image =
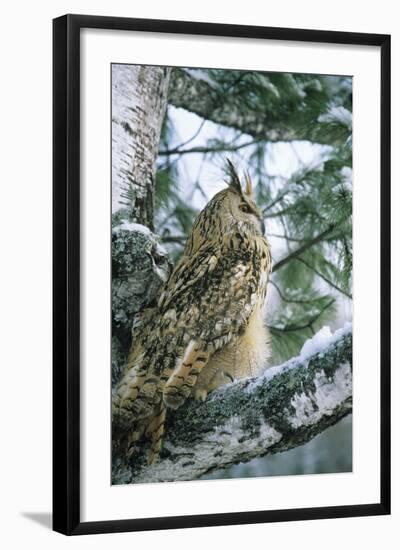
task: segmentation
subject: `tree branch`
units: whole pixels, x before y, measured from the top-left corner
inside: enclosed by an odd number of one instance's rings
[[[164,243],[178,243],[183,245],[186,243],[187,237],[186,235],[166,235],[161,237],[161,241]]]
[[[219,145],[211,146],[200,146],[194,147],[187,149],[181,149],[178,147],[168,150],[160,150],[159,153],[160,156],[165,156],[177,154],[179,155],[197,153],[205,154],[209,153],[226,152],[234,152],[246,147],[253,145],[259,142],[259,140],[250,140],[250,141],[243,143],[235,145],[227,143]]]
[[[274,287],[278,293],[278,294],[283,301],[288,303],[301,304],[309,304],[313,302],[316,302],[320,300],[320,297],[315,298],[311,299],[296,299],[285,295],[277,284],[271,279],[270,278],[269,283]]]
[[[321,316],[325,311],[335,303],[335,299],[333,298],[327,302],[324,306],[318,313],[308,320],[301,325],[289,324],[281,328],[272,325],[268,325],[268,329],[271,331],[280,332],[295,332],[304,330],[309,328],[313,334],[315,332],[313,329],[313,325]]]
[[[296,126],[294,122],[281,117],[277,120],[276,112],[267,109],[262,101],[259,106],[255,105],[248,106],[240,93],[234,93],[235,82],[230,87],[230,91],[224,90],[222,94],[219,86],[213,86],[211,82],[201,78],[196,78],[188,71],[176,67],[172,71],[168,95],[168,102],[178,108],[183,108],[215,123],[236,129],[243,133],[249,134],[257,139],[270,142],[303,140],[330,145],[341,144],[343,140],[339,138],[335,139],[326,130],[325,125],[318,123],[305,125],[301,124]],[[243,79],[244,75],[240,75],[239,79]]]
[[[346,291],[335,284],[327,277],[324,275],[313,266],[302,258],[297,256],[296,260],[303,263],[303,264],[311,270],[333,288],[344,295],[350,299],[352,299],[352,294]]]
[[[284,239],[288,241],[299,242],[297,243],[302,243],[306,240],[303,238],[303,239],[292,237],[290,237],[286,235],[276,234],[268,232],[268,237],[276,237],[274,238]]]
[[[278,367],[271,368],[258,378],[238,381],[212,392],[204,404],[190,399],[184,406],[168,416],[165,441],[159,462],[151,467],[147,465],[146,446],[141,446],[136,456],[126,465],[121,457],[114,458],[113,484],[191,480],[213,470],[226,467],[258,457],[288,450],[305,443],[352,411],[352,335],[349,327],[337,332],[322,348],[314,348],[314,354],[297,357]]]
[[[290,261],[298,257],[302,254],[307,250],[316,244],[324,240],[327,235],[338,225],[340,225],[340,221],[339,224],[332,224],[328,226],[328,228],[315,237],[311,239],[286,256],[286,257],[276,263],[273,267],[272,272],[276,271],[285,265]]]
[[[181,143],[175,147],[175,150],[179,150],[183,147],[187,145],[196,139],[200,133],[204,126],[207,121],[204,119],[201,123],[199,127],[193,136],[187,140]],[[162,154],[159,150],[159,153],[157,154]]]

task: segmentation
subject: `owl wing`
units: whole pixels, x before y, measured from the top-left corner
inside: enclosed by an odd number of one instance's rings
[[[241,247],[228,250],[207,264],[211,266],[195,278],[188,278],[188,284],[179,288],[177,294],[170,295],[167,303],[169,312],[173,311],[176,318],[178,333],[182,334],[187,344],[180,360],[162,374],[166,381],[163,391],[164,402],[171,408],[178,408],[190,394],[200,373],[212,355],[229,342],[245,327],[256,305],[262,268],[260,256]]]
[[[169,304],[174,301],[179,295],[183,295],[188,291],[190,287],[195,286],[199,281],[213,270],[217,264],[218,251],[214,245],[206,244],[199,249],[196,254],[190,257],[184,256],[181,258],[171,275],[164,290],[161,295],[158,304],[159,308],[163,309],[168,308]]]
[[[145,323],[140,336],[133,345],[124,374],[117,387],[114,399],[114,405],[116,416],[122,424],[129,425],[134,421],[151,415],[154,404],[159,404],[164,386],[184,356],[190,343],[194,341],[201,341],[201,346],[195,346],[195,350],[204,349],[212,353],[228,342],[246,323],[253,310],[256,298],[259,263],[248,250],[219,250],[218,256],[215,248],[209,246],[198,250],[197,254],[187,260],[182,258],[170,278],[160,298],[158,307]]]
[[[206,251],[201,251],[187,264],[182,266],[176,274],[177,280],[169,281],[164,299],[160,301],[160,314],[173,308],[177,331],[190,334],[191,338],[200,338],[209,344],[210,351],[221,346],[210,344],[221,336],[237,332],[246,323],[252,312],[256,303],[262,270],[261,256],[253,249],[247,248],[243,242],[241,246],[230,246],[231,241],[227,238],[227,245],[217,251],[212,248]]]

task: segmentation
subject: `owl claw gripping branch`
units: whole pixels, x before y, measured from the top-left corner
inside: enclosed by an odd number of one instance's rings
[[[245,191],[232,164],[228,160],[229,186],[214,196],[197,217],[190,233],[182,256],[162,290],[157,306],[144,312],[123,373],[113,398],[113,430],[129,454],[142,437],[150,440],[149,463],[154,463],[160,453],[164,431],[164,425],[168,409],[177,409],[191,396],[204,400],[210,391],[233,380],[258,374],[264,367],[268,353],[268,335],[263,323],[263,314],[268,278],[272,265],[270,247],[264,235],[262,215],[252,198],[252,187],[250,177],[245,175]]]

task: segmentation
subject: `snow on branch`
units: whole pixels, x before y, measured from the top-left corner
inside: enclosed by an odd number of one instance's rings
[[[147,465],[145,449],[129,464],[124,464],[121,457],[114,459],[113,484],[170,481],[192,480],[210,471],[269,454],[285,451],[305,443],[352,411],[352,333],[350,323],[332,335],[326,326],[304,344],[301,354],[280,366],[271,368],[258,378],[238,381],[212,392],[204,403],[191,400],[177,411],[169,414],[164,445],[159,462],[151,467]]]

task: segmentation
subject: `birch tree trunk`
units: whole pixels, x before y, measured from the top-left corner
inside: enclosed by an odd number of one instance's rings
[[[131,221],[138,222],[153,230],[153,210],[156,161],[162,123],[167,105],[167,93],[171,68],[112,64],[112,213],[125,208]]]

